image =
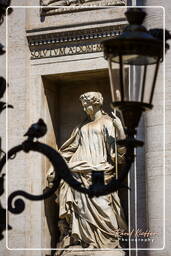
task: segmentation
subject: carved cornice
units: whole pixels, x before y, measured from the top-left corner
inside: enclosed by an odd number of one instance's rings
[[[31,54],[31,59],[49,58],[63,56],[80,54],[100,52],[102,51],[101,42],[106,39],[112,38],[120,34],[125,26],[125,24],[120,24],[122,25],[117,25],[101,27],[92,28],[79,30],[76,30],[64,32],[52,33],[32,35],[27,36],[29,47]]]
[[[126,6],[127,4],[127,0],[58,0],[54,1],[48,0],[40,0],[40,7],[41,5],[40,14],[42,16],[46,16],[58,14],[69,13],[76,12],[87,11],[91,10],[91,8],[95,9],[95,7],[106,6]]]

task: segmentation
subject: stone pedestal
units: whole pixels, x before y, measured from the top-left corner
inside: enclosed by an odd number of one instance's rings
[[[113,251],[109,250],[83,250],[79,251],[81,250],[71,251],[65,251],[60,254],[62,256],[126,256],[125,252],[121,250],[115,249],[111,250]],[[57,255],[59,255],[58,253]]]

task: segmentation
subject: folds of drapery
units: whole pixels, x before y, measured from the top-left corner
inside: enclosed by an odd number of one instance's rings
[[[80,193],[74,190],[63,181],[62,181],[58,192],[59,194],[59,218],[64,219],[67,223],[70,231],[71,232],[64,236],[59,247],[66,247],[70,245],[71,239],[74,241],[84,242],[87,246],[95,248],[111,248],[119,247],[119,243],[117,230],[120,229],[126,230],[127,226],[125,220],[119,197],[117,193],[112,193],[112,194],[99,197],[90,198],[85,194]],[[79,180],[87,188],[91,183],[91,172],[96,170],[100,171],[104,171],[106,180],[109,180],[114,174],[114,165],[116,153],[115,150],[115,129],[111,118],[105,114],[99,119],[93,122],[85,122],[73,131],[70,138],[64,143],[60,149],[61,153],[66,160],[70,169],[77,180]],[[126,148],[118,147],[118,162],[122,164]],[[117,129],[116,131],[116,136],[118,136]]]

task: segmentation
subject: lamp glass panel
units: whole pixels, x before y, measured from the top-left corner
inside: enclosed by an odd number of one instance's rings
[[[153,83],[156,66],[156,64],[154,65],[127,65],[123,64],[122,70],[123,69],[122,75],[123,83],[123,100],[126,101],[134,101],[138,102],[149,103],[150,101],[150,97],[152,89],[152,85]],[[112,61],[113,57],[108,61],[109,65],[109,69],[110,83],[111,89],[112,101],[121,101],[121,92],[122,94],[121,85],[121,78],[120,69],[121,67],[119,63],[116,63]]]
[[[141,95],[143,86],[144,70],[144,66],[129,65],[129,74],[128,91],[128,96],[127,100],[130,101],[135,101],[140,102],[141,100]]]
[[[156,65],[149,65],[148,67],[147,65],[146,78],[146,82],[144,92],[143,102],[146,103],[150,103],[150,99],[152,88],[154,77],[155,73]]]
[[[120,68],[120,64],[112,62],[109,58],[108,62],[109,66],[109,71],[110,83],[112,99],[113,103],[115,101],[121,101],[121,85]],[[129,89],[128,91],[129,77],[129,69],[128,65],[123,65],[123,93],[124,95],[123,100],[128,100],[128,95]]]

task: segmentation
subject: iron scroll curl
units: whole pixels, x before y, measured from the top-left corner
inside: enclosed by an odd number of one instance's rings
[[[11,193],[8,198],[8,209],[11,213],[15,214],[19,214],[24,211],[25,207],[25,203],[23,199],[24,198],[34,201],[43,200],[49,197],[58,189],[59,185],[61,179],[64,179],[67,183],[72,184],[72,187],[80,191],[81,189],[84,193],[86,192],[84,188],[79,188],[81,187],[81,183],[80,183],[73,178],[64,159],[63,158],[60,154],[60,153],[55,150],[51,147],[43,143],[31,141],[28,139],[21,144],[10,149],[7,154],[4,155],[0,161],[0,173],[6,162],[7,160],[14,159],[12,158],[18,154],[18,153],[22,151],[26,153],[30,152],[31,151],[38,152],[42,154],[47,157],[53,166],[55,171],[55,177],[52,188],[49,188],[45,193],[38,195],[29,194],[29,193],[22,190],[18,190]],[[22,198],[17,198],[19,197],[24,197]]]
[[[8,198],[8,209],[11,213],[15,214],[19,214],[24,211],[25,207],[25,203],[23,199],[24,198],[34,201],[44,200],[52,195],[58,189],[61,179],[68,183],[72,188],[82,193],[86,193],[91,197],[95,196],[99,196],[111,193],[123,187],[124,187],[122,183],[128,173],[133,160],[133,154],[132,150],[128,150],[126,154],[127,162],[123,168],[121,175],[118,179],[113,178],[106,186],[103,182],[102,172],[92,172],[92,184],[89,188],[84,187],[83,184],[78,181],[74,178],[67,165],[67,164],[63,158],[60,153],[51,147],[43,143],[36,141],[31,141],[28,139],[21,144],[10,149],[6,155],[4,155],[0,161],[0,173],[7,160],[13,159],[13,157],[22,151],[26,153],[31,151],[38,152],[42,154],[47,157],[53,166],[55,173],[55,178],[52,187],[42,194],[38,195],[34,195],[22,190],[18,190],[11,193]],[[95,184],[93,181],[95,179]]]

